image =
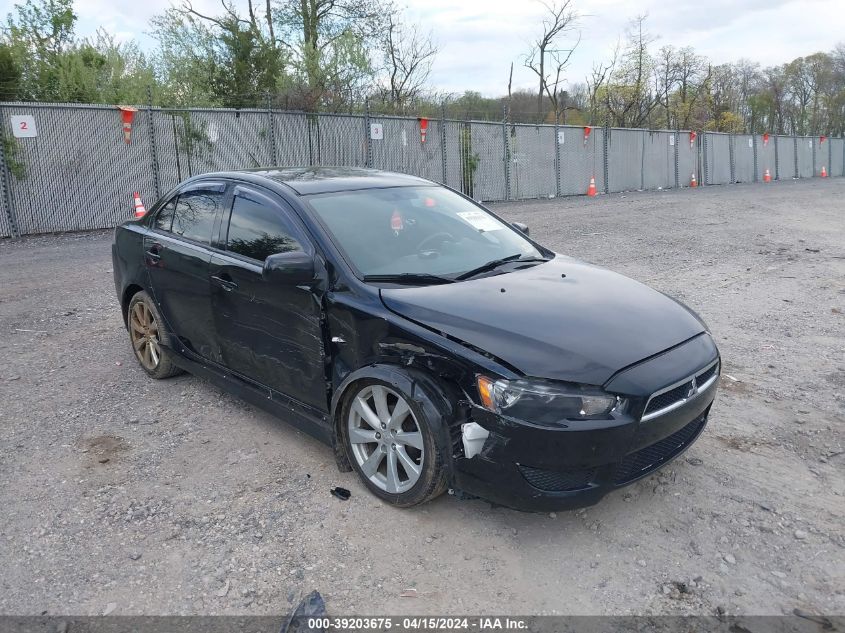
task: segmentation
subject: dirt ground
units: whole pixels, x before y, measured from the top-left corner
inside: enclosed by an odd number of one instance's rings
[[[0,241],[0,422],[3,434],[0,462],[0,614],[279,614],[312,588],[323,592],[330,614],[714,614],[782,614],[798,608],[828,614],[845,614],[845,441],[845,178],[498,204],[494,209],[508,218],[528,223],[534,236],[548,246],[639,279],[688,303],[707,320],[724,356],[723,384],[705,434],[683,457],[661,471],[586,510],[553,514],[526,514],[447,496],[418,509],[395,510],[368,494],[352,473],[337,473],[329,448],[191,375],[155,383],[134,361],[114,296],[110,255],[111,232]],[[351,489],[352,499],[342,502],[328,493],[335,484]],[[414,588],[417,597],[399,597]]]

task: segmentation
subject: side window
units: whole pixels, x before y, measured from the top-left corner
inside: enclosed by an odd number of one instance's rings
[[[178,196],[173,198],[163,206],[156,216],[154,222],[154,228],[169,232],[171,229],[173,219],[174,211],[176,207]]]
[[[208,244],[211,240],[215,217],[218,209],[221,205],[224,193],[219,191],[193,190],[179,195],[174,214],[172,225],[172,232],[183,237]]]
[[[269,200],[259,195],[253,196],[241,190],[235,193],[227,237],[227,250],[262,262],[271,254],[304,250],[293,234],[280,208]]]

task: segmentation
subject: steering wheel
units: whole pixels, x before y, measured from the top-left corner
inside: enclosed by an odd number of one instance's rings
[[[423,239],[417,246],[417,252],[423,252],[426,250],[425,246],[436,240],[438,244],[448,241],[456,241],[453,235],[447,232],[438,232]]]

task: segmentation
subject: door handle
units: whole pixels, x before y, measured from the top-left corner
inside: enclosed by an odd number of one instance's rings
[[[152,263],[158,262],[161,258],[161,252],[162,246],[158,243],[152,243],[149,247],[145,252],[145,254]]]
[[[228,279],[220,276],[211,276],[211,280],[213,281],[227,291],[231,291],[238,288],[238,284],[229,278]]]

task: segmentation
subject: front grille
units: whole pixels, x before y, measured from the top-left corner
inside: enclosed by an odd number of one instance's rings
[[[559,492],[580,490],[588,487],[596,477],[597,469],[574,470],[568,471],[553,471],[520,465],[518,466],[524,478],[534,487],[544,491]]]
[[[718,369],[718,363],[707,369],[696,376],[696,381],[699,386],[705,384],[709,380],[717,373]]]
[[[702,388],[718,371],[720,363],[716,362],[710,366],[669,390],[652,396],[647,405],[642,417],[644,421],[652,417],[658,417],[660,411],[674,405],[679,406],[688,400],[702,393]]]
[[[619,463],[614,474],[614,484],[622,485],[651,472],[677,455],[695,439],[705,426],[707,419],[707,411],[703,414],[673,434],[649,446],[628,455]]]
[[[653,397],[650,401],[644,413],[646,415],[664,408],[686,398],[690,392],[692,384],[691,380],[666,392]]]

